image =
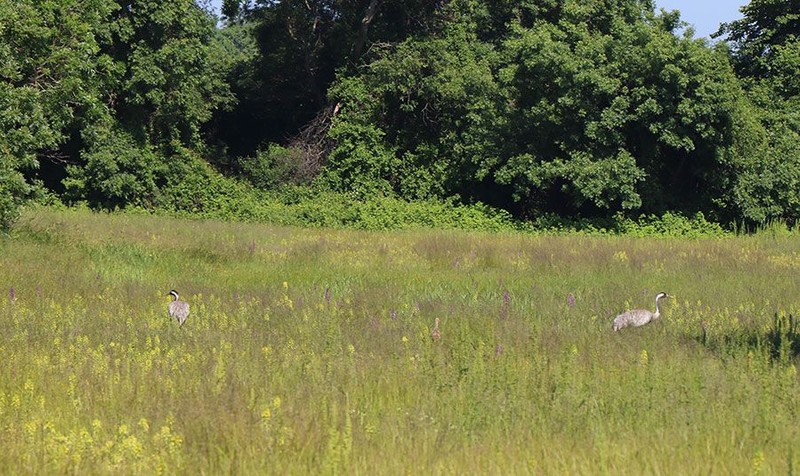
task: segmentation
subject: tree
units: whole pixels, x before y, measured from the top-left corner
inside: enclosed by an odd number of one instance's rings
[[[411,38],[386,51],[361,74],[342,76],[331,91],[331,97],[342,106],[329,135],[335,143],[324,173],[326,184],[340,190],[355,189],[361,192],[379,190],[385,193],[395,193],[407,199],[458,196],[468,201],[477,198],[480,192],[475,186],[487,177],[490,164],[496,162],[495,133],[504,121],[499,113],[503,99],[493,72],[496,55],[490,45],[479,41],[470,25],[454,20],[441,34]]]
[[[506,64],[500,74],[511,93],[511,128],[505,141],[509,159],[497,172],[498,181],[514,186],[515,198],[534,210],[590,214],[628,210],[659,213],[669,210],[692,211],[713,209],[713,201],[724,185],[720,182],[718,154],[731,143],[738,84],[722,52],[708,48],[702,41],[677,37],[672,30],[676,24],[672,18],[657,17],[640,2],[563,2],[558,22],[535,21],[530,28],[517,27],[505,44]]]
[[[733,22],[723,24],[714,36],[724,38],[732,45],[734,63],[739,74],[746,77],[765,78],[774,73],[773,65],[779,57],[786,53],[783,48],[795,49],[800,29],[800,0],[752,0],[740,9],[744,17]]]
[[[170,176],[184,167],[178,162],[194,155],[182,153],[185,148],[200,150],[204,147],[200,134],[201,126],[210,120],[215,111],[232,103],[234,99],[225,80],[228,65],[222,55],[222,45],[216,42],[214,19],[191,0],[164,2],[152,0],[119,0],[109,22],[108,34],[104,35],[100,50],[101,57],[111,64],[114,74],[104,85],[103,96],[110,114],[87,125],[81,131],[80,160],[68,167],[68,176],[64,181],[69,199],[85,200],[94,205],[109,208],[131,205],[154,207],[158,190],[171,181]]]
[[[800,186],[800,118],[796,115],[800,107],[800,0],[753,0],[742,8],[743,18],[721,26],[716,35],[728,41],[732,61],[747,90],[747,98],[754,109],[751,121],[759,123],[763,130],[755,147],[751,147],[752,159],[742,162],[740,170],[741,179],[733,189],[733,199],[742,208],[744,217],[756,222],[777,218],[793,222],[800,219],[800,196],[797,191]]]
[[[332,90],[332,97],[343,105],[330,134],[336,143],[326,168],[327,183],[341,189],[371,185],[412,199],[420,196],[459,197],[467,201],[483,201],[506,208],[525,218],[547,211],[568,215],[606,215],[620,211],[662,213],[668,210],[728,212],[719,198],[732,178],[724,174],[722,160],[738,161],[733,131],[739,109],[736,102],[741,91],[723,50],[709,48],[703,41],[674,35],[678,20],[674,14],[654,15],[652,1],[616,0],[505,3],[462,0],[448,4],[449,23],[439,33],[413,37],[383,51],[365,69],[342,75]]]
[[[222,10],[229,28],[247,24],[254,36],[259,53],[249,64],[237,71],[237,76],[230,78],[233,89],[241,100],[237,108],[221,115],[219,137],[236,155],[251,155],[261,146],[271,142],[286,143],[291,138],[298,138],[306,127],[315,121],[328,125],[327,118],[336,105],[328,102],[327,91],[334,81],[337,71],[360,66],[373,52],[372,46],[397,43],[412,35],[433,29],[439,20],[435,13],[446,2],[425,0],[303,0],[269,1],[225,0]],[[318,134],[313,134],[312,141],[318,140]]]
[[[0,211],[0,227],[8,228],[15,217],[17,207],[38,184],[36,170],[42,171],[39,177],[48,180],[47,171],[73,159],[74,145],[82,127],[107,113],[102,94],[104,82],[112,73],[113,68],[107,58],[100,53],[100,42],[107,29],[104,23],[116,6],[113,2],[102,0],[75,0],[62,2],[0,1],[0,84]]]
[[[226,71],[215,68],[213,44],[215,32],[214,19],[192,0],[179,0],[168,2],[152,0],[118,0],[119,7],[113,18],[111,41],[104,46],[104,50],[119,67],[118,82],[109,93],[115,117],[127,128],[152,144],[165,145],[173,141],[189,146],[196,146],[200,144],[199,127],[210,119],[214,111],[232,103],[233,99],[225,79]]]

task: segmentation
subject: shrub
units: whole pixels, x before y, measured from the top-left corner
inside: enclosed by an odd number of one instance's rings
[[[19,217],[19,209],[23,199],[30,189],[21,174],[13,170],[5,164],[0,164],[0,233],[4,233],[8,232]]]
[[[254,157],[246,157],[239,160],[239,167],[244,178],[254,186],[261,189],[273,189],[282,184],[288,183],[293,184],[301,183],[311,179],[311,172],[305,165],[302,151],[296,148],[286,147],[273,143],[268,146],[266,150],[259,150]]]
[[[617,218],[618,224],[617,228],[620,233],[632,236],[661,236],[694,238],[720,236],[727,232],[718,224],[707,220],[701,211],[690,218],[677,213],[668,212],[660,217],[652,215],[639,217],[636,221],[629,218]]]
[[[89,136],[90,145],[84,156],[85,166],[68,166],[69,177],[64,180],[67,198],[72,201],[85,200],[93,207],[110,209],[129,206],[152,207],[158,188],[158,182],[169,166],[149,145],[140,143],[132,134],[119,127],[93,129]]]
[[[616,235],[620,234],[639,237],[683,237],[690,238],[723,236],[728,233],[722,226],[717,223],[708,221],[701,211],[690,218],[678,213],[667,212],[661,216],[651,215],[642,215],[635,219],[618,213],[613,218],[597,219],[566,219],[553,215],[544,215],[539,217],[531,223],[531,228],[548,233],[562,234],[567,233],[578,233],[586,235]]]

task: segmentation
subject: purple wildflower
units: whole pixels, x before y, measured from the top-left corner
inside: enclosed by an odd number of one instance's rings
[[[508,318],[508,314],[510,305],[510,293],[506,290],[503,294],[503,300],[500,311],[500,316],[503,320]]]
[[[573,308],[575,304],[575,296],[571,293],[569,293],[567,299],[567,303],[569,307],[569,308]]]
[[[502,354],[504,350],[504,348],[502,344],[498,343],[496,346],[495,350],[495,354],[498,356]]]
[[[330,302],[331,296],[329,287],[326,287],[324,295],[324,300],[325,298],[326,303],[330,304]]]
[[[15,295],[15,291],[14,287],[11,287],[9,293],[10,302],[14,303],[16,299]]]

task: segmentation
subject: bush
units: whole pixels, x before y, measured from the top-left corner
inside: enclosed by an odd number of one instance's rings
[[[159,180],[170,165],[147,144],[141,144],[127,131],[118,127],[106,128],[100,127],[88,134],[90,145],[84,156],[87,163],[83,166],[68,166],[69,177],[64,182],[67,197],[72,201],[86,200],[92,207],[110,209],[130,206],[151,207],[158,190]]]
[[[356,207],[358,211],[358,219],[353,225],[357,228],[375,230],[383,230],[415,228],[465,229],[487,231],[510,231],[517,228],[508,212],[491,208],[482,204],[468,206],[432,200],[408,202],[403,200],[389,197],[378,196],[365,201],[356,202]]]
[[[19,218],[19,207],[11,193],[4,187],[0,189],[0,232],[4,233],[8,232],[13,224]]]
[[[261,222],[295,226],[390,230],[416,228],[464,229],[494,231],[516,229],[515,225],[509,213],[480,204],[468,206],[439,201],[424,201],[410,202],[397,198],[380,195],[365,198],[352,194],[323,190],[316,190],[309,186],[288,185],[268,191],[256,188],[246,183],[222,176],[200,159],[187,155],[173,162],[183,165],[171,169],[167,184],[158,195],[155,210],[169,214],[189,217],[250,222]]]
[[[19,217],[19,209],[23,199],[28,193],[30,189],[21,174],[13,170],[6,164],[0,164],[0,233],[7,233]]]
[[[627,218],[618,218],[617,232],[631,236],[660,236],[693,238],[704,237],[724,236],[726,232],[718,223],[708,222],[702,212],[697,212],[693,217],[689,218],[679,214],[668,212],[659,217],[653,215],[640,217],[637,221]]]
[[[254,157],[246,157],[239,160],[239,166],[243,177],[255,187],[266,190],[275,188],[285,183],[296,184],[306,182],[312,178],[309,170],[305,167],[302,150],[294,148],[289,148],[276,144],[269,144],[266,150],[259,150]]]
[[[565,220],[556,216],[543,216],[530,223],[516,222],[509,212],[482,204],[464,205],[452,200],[425,200],[409,201],[374,190],[371,194],[332,190],[318,183],[318,188],[285,181],[287,177],[298,172],[296,151],[274,145],[243,164],[250,179],[246,182],[223,176],[189,149],[177,146],[168,160],[169,166],[155,167],[155,153],[137,149],[125,136],[112,136],[90,158],[96,180],[92,182],[75,173],[68,182],[68,188],[78,192],[94,206],[109,208],[129,206],[139,210],[196,218],[270,223],[294,226],[392,230],[416,228],[461,229],[488,231],[538,230],[544,233],[621,234],[636,236],[669,236],[692,237],[724,235],[725,231],[717,224],[707,221],[701,212],[690,218],[669,212],[661,216],[642,216],[635,220],[621,215],[602,220]],[[110,202],[90,200],[99,196],[110,198]],[[0,205],[11,211],[15,208],[0,201]],[[110,171],[118,171],[120,177],[111,176]]]
[[[725,236],[728,232],[718,224],[707,220],[700,211],[690,218],[678,213],[666,212],[663,216],[649,215],[643,215],[635,219],[617,213],[613,218],[595,219],[580,219],[576,220],[566,219],[553,215],[545,215],[538,218],[531,223],[532,229],[554,234],[575,233],[587,235],[623,235],[639,237],[679,237],[692,238]]]

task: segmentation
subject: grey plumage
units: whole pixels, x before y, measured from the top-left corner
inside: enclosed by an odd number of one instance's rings
[[[612,327],[614,332],[626,327],[639,327],[659,318],[660,316],[659,299],[670,297],[666,292],[659,292],[655,298],[655,312],[642,309],[631,310],[621,313],[614,319]]]
[[[179,300],[179,296],[177,291],[173,290],[168,294],[173,297],[173,301],[169,304],[168,309],[169,314],[170,318],[175,318],[178,322],[181,327],[189,315],[189,303]]]

